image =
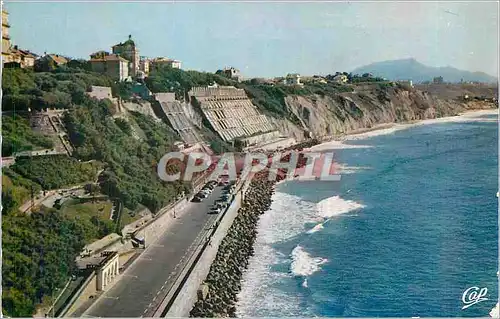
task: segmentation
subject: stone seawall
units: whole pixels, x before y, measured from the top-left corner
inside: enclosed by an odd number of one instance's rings
[[[267,181],[267,174],[260,174],[255,176],[251,183],[236,217],[219,247],[217,254],[206,279],[199,289],[198,299],[190,313],[190,317],[235,317],[235,309],[236,296],[241,288],[241,280],[243,272],[247,267],[249,258],[254,253],[253,246],[257,233],[256,228],[260,215],[270,208],[271,197],[274,192],[274,182]]]
[[[242,193],[238,192],[227,211],[216,220],[213,225],[217,225],[214,232],[210,231],[205,236],[201,237],[200,241],[209,245],[199,245],[198,251],[194,253],[184,270],[182,270],[178,280],[175,285],[181,287],[176,294],[173,288],[155,315],[162,316],[165,308],[169,308],[164,317],[187,317],[190,311],[197,299],[197,291],[200,286],[207,277],[211,266],[217,255],[219,248],[238,213],[239,208],[241,207]],[[190,264],[193,265],[191,269]]]
[[[268,181],[268,171],[264,170],[253,177],[252,181],[244,186],[242,192],[244,196],[239,210],[226,235],[220,244],[217,253],[204,282],[201,285],[198,291],[198,299],[189,313],[191,317],[236,317],[236,297],[241,289],[241,281],[243,273],[248,265],[249,259],[254,253],[253,245],[257,234],[257,224],[261,214],[267,211],[270,207],[275,184],[285,178],[285,174],[278,174],[276,180]],[[317,139],[310,139],[284,149],[288,150],[308,148],[319,143]],[[304,166],[306,162],[299,160],[298,167]]]

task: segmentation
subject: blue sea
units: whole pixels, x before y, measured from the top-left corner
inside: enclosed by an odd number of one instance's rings
[[[278,184],[271,209],[260,218],[254,255],[245,274],[237,307],[239,316],[399,317],[428,316],[467,317],[487,316],[498,300],[498,165],[498,132],[497,117],[489,115],[469,121],[457,121],[413,126],[387,134],[344,142],[346,148],[334,150],[335,162],[339,163],[341,180],[337,182],[310,181],[306,182],[292,181]],[[463,310],[462,295],[466,289],[474,286],[487,289],[486,299]]]

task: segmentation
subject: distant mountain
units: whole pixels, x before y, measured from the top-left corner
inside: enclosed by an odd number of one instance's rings
[[[482,72],[473,72],[461,70],[451,67],[430,67],[420,63],[412,58],[410,59],[392,60],[374,63],[360,67],[352,71],[353,74],[371,73],[375,76],[386,78],[392,80],[411,80],[417,83],[425,81],[432,81],[434,77],[442,76],[445,82],[460,82],[462,79],[467,82],[469,81],[486,82],[488,83],[497,82],[497,78]]]

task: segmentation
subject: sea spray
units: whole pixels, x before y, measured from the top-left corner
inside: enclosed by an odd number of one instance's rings
[[[320,216],[326,214],[337,206],[340,214],[350,213],[365,206],[355,202],[345,200],[336,196],[332,198],[327,198],[317,203],[307,201],[298,196],[277,191],[274,195],[270,210],[261,216],[257,228],[258,234],[255,244],[255,255],[250,258],[248,269],[243,273],[242,290],[238,295],[237,310],[238,317],[255,316],[296,316],[305,315],[304,310],[300,308],[300,296],[290,294],[280,288],[280,283],[287,278],[291,279],[301,271],[299,265],[304,263],[300,257],[304,256],[299,249],[285,253],[278,251],[274,245],[291,240],[295,237],[306,232],[312,236],[323,229],[331,220]],[[259,300],[260,308],[266,310],[262,314],[255,310],[254,300]],[[291,271],[273,271],[275,267],[281,268],[285,265]],[[302,288],[308,288],[309,284],[307,276],[302,283]],[[328,261],[321,259],[315,266],[319,267]],[[309,229],[311,223],[317,224],[314,228]],[[295,261],[294,268],[291,265],[295,254]]]
[[[343,199],[339,196],[333,196],[320,201],[317,205],[318,215],[323,218],[329,218],[354,211],[365,207],[364,205],[356,202],[352,200],[347,200]]]
[[[320,270],[320,266],[325,263],[329,260],[319,257],[312,257],[302,246],[298,245],[293,250],[291,254],[292,261],[290,269],[293,275],[306,277],[311,275]]]
[[[309,234],[312,234],[321,230],[324,228],[324,223],[320,223],[316,225],[313,228],[306,232]]]

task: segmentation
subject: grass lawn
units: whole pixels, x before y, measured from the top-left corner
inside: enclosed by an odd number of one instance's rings
[[[88,244],[104,237],[115,231],[116,225],[114,221],[110,219],[110,215],[112,206],[112,202],[108,200],[101,200],[94,203],[90,201],[83,201],[76,199],[71,199],[64,203],[61,208],[60,211],[66,218],[76,220],[81,227],[86,230],[85,235],[85,242]]]
[[[89,219],[94,216],[98,217],[101,220],[110,220],[110,216],[112,205],[112,201],[97,201],[94,203],[90,202],[86,202],[82,203],[77,200],[69,200],[63,204],[61,210],[64,215],[70,218],[76,218],[77,216],[81,218],[85,217]]]
[[[120,225],[123,229],[124,226],[129,224],[143,217],[142,216],[141,214],[138,214],[145,208],[144,206],[139,204],[137,208],[133,211],[130,210],[124,207],[122,213],[121,218]]]

